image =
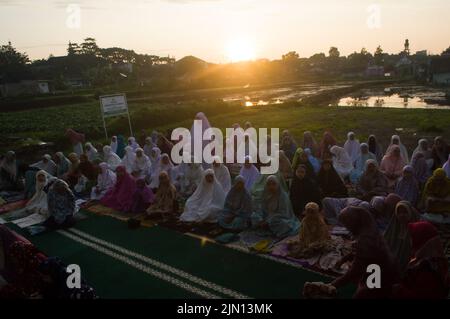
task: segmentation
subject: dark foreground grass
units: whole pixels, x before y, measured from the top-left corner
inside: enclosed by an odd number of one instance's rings
[[[373,108],[301,106],[295,103],[253,107],[244,107],[238,103],[230,104],[215,100],[204,100],[202,101],[168,102],[164,103],[150,102],[130,102],[131,118],[135,135],[139,135],[143,128],[148,134],[154,129],[164,131],[169,128],[182,127],[190,128],[195,114],[201,111],[207,115],[212,125],[223,129],[235,123],[243,124],[248,120],[256,127],[288,129],[300,140],[304,130],[311,130],[318,141],[325,130],[331,130],[340,143],[345,141],[347,131],[355,131],[360,140],[366,140],[369,134],[376,134],[385,146],[392,134],[399,134],[410,149],[416,146],[418,138],[439,136],[450,137],[450,110]],[[95,103],[82,104],[0,114],[0,151],[19,146],[14,137],[38,139],[56,144],[55,148],[67,150],[67,141],[64,137],[65,128],[71,127],[86,133],[89,140],[97,142],[105,142],[103,127],[99,105]],[[129,136],[127,117],[121,117],[107,120],[108,131],[110,135],[122,133]]]

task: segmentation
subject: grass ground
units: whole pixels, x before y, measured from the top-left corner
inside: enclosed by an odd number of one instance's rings
[[[300,141],[303,131],[308,130],[313,132],[318,141],[325,130],[331,130],[339,142],[343,142],[348,131],[355,131],[360,140],[366,140],[369,134],[376,134],[385,146],[392,134],[400,134],[404,143],[410,148],[414,147],[420,137],[432,137],[439,135],[450,138],[450,110],[335,107],[301,106],[296,103],[251,107],[244,107],[239,104],[228,104],[215,100],[200,101],[168,102],[130,102],[130,112],[135,135],[139,135],[143,128],[149,133],[154,129],[164,131],[169,128],[182,127],[190,128],[195,113],[202,111],[207,115],[212,125],[224,129],[234,123],[252,122],[255,127],[289,129]],[[86,133],[89,140],[97,142],[105,142],[100,109],[97,103],[80,104],[0,114],[0,152],[10,148],[14,149],[21,146],[15,137],[36,139],[56,143],[56,148],[66,150],[67,144],[64,134],[65,128],[72,127]],[[129,135],[127,118],[108,119],[108,131],[110,135],[121,133]]]

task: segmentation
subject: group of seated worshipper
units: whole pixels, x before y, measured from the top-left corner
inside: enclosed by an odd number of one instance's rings
[[[329,230],[336,226],[346,228],[356,241],[354,252],[348,259],[354,261],[347,274],[332,283],[336,289],[351,281],[364,284],[366,272],[361,271],[366,264],[376,263],[393,271],[383,276],[383,285],[387,290],[377,290],[378,297],[402,292],[399,296],[415,295],[420,296],[439,286],[430,296],[442,297],[447,288],[447,275],[426,265],[444,267],[443,251],[438,249],[439,238],[433,226],[424,220],[435,222],[438,215],[445,221],[450,220],[449,148],[442,137],[437,137],[430,148],[426,140],[420,140],[410,160],[407,148],[401,142],[399,136],[394,135],[385,153],[376,137],[371,134],[366,143],[360,143],[355,134],[350,132],[344,145],[340,147],[331,132],[325,132],[320,143],[316,143],[312,132],[304,132],[304,142],[298,144],[288,130],[283,131],[279,154],[279,170],[273,175],[260,174],[261,164],[247,153],[243,164],[231,163],[217,156],[211,164],[196,161],[192,156],[190,161],[175,165],[169,155],[173,146],[169,132],[165,134],[153,131],[150,136],[142,136],[138,141],[132,136],[126,145],[123,135],[113,136],[109,145],[82,144],[84,135],[68,129],[68,135],[75,149],[66,158],[61,151],[52,156],[44,155],[41,161],[29,166],[25,172],[20,172],[13,152],[8,152],[0,162],[1,184],[16,190],[21,180],[25,180],[24,188],[41,198],[41,184],[45,183],[44,192],[46,197],[38,211],[46,212],[44,224],[52,228],[67,227],[73,224],[75,198],[89,198],[115,210],[133,214],[147,214],[190,224],[215,224],[227,231],[237,233],[248,230],[257,230],[279,240],[298,234],[298,242],[292,244],[292,255],[302,256],[325,249],[332,240]],[[433,280],[421,291],[415,287],[415,283],[424,281],[428,276]],[[372,295],[359,286],[356,298]],[[209,127],[209,122],[203,113],[195,116]],[[36,209],[30,209],[20,217],[36,213]],[[250,140],[238,147],[251,148]],[[425,229],[430,235],[423,235],[420,229]],[[244,127],[252,127],[249,121]],[[398,256],[394,262],[391,255]],[[433,251],[427,251],[432,244]]]

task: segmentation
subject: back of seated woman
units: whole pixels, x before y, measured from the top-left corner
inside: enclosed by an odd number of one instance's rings
[[[67,183],[62,180],[58,179],[50,186],[47,197],[49,218],[43,223],[46,227],[55,229],[60,228],[71,227],[75,222],[73,217],[75,212],[75,197],[69,187]]]

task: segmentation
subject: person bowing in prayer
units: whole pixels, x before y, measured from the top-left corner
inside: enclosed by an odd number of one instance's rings
[[[350,206],[343,210],[339,216],[339,222],[348,229],[356,240],[354,251],[350,254],[342,258],[338,265],[342,265],[345,261],[352,261],[351,267],[345,274],[332,281],[331,285],[338,289],[350,283],[354,283],[358,285],[357,289],[353,297],[357,299],[369,299],[388,298],[392,296],[392,286],[399,281],[398,267],[383,237],[378,231],[375,221],[369,211],[363,208]],[[367,285],[369,273],[367,270],[369,265],[377,265],[381,268],[382,274],[380,280],[380,287],[376,289],[372,289]]]

